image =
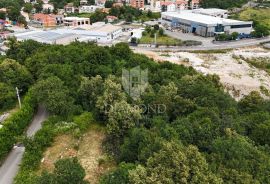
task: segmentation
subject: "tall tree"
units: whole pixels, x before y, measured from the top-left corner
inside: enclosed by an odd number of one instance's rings
[[[130,171],[130,177],[131,183],[136,184],[141,184],[164,183],[170,184],[177,183],[188,183],[192,184],[203,183],[222,183],[222,180],[216,176],[209,170],[208,165],[203,155],[199,153],[197,147],[191,146],[184,148],[177,144],[173,142],[165,142],[161,150],[148,159],[146,166],[139,165],[135,170]]]
[[[109,118],[107,126],[108,133],[113,135],[117,137],[121,137],[130,129],[134,127],[137,122],[141,119],[141,110],[135,107],[133,107],[125,101],[119,101],[121,102],[116,102],[111,108],[108,115]]]
[[[65,84],[59,78],[55,77],[50,77],[46,79],[38,81],[34,86],[33,88],[34,96],[37,98],[38,102],[44,105],[50,113],[55,114],[67,115],[69,113],[73,111],[74,106],[73,104],[74,100],[69,94],[67,87],[63,85]]]
[[[10,85],[14,88],[17,87],[24,92],[26,92],[26,90],[30,85],[33,81],[32,77],[30,73],[27,69],[27,68],[20,64],[14,60],[10,59],[5,59],[0,65],[0,82],[2,82],[6,83]]]

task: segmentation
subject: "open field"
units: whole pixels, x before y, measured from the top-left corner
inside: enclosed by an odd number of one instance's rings
[[[256,21],[263,25],[266,25],[270,30],[270,9],[259,9],[249,8],[241,12],[238,16],[240,20],[251,20]]]
[[[162,45],[182,45],[182,41],[178,39],[173,38],[165,35],[161,36],[158,35],[157,38],[157,44]],[[146,35],[142,37],[139,42],[141,44],[154,44],[155,42],[155,38],[150,37],[150,35]]]
[[[176,64],[182,64],[187,66],[191,66],[198,71],[204,74],[215,74],[219,76],[221,82],[227,91],[237,100],[241,99],[243,96],[248,94],[252,91],[257,91],[261,93],[266,99],[270,97],[266,95],[265,91],[270,91],[270,76],[267,69],[269,66],[269,62],[270,54],[269,50],[265,49],[261,47],[249,47],[245,48],[231,50],[227,50],[223,53],[215,52],[196,52],[198,53],[190,52],[161,52],[145,51],[141,49],[135,50],[135,52],[144,54],[153,59],[160,62],[165,61],[169,61]],[[254,61],[262,61],[265,63],[258,66],[263,65],[263,68],[256,66],[248,61],[250,60]]]
[[[105,132],[104,128],[97,125],[92,125],[89,129],[81,138],[77,139],[71,134],[65,134],[57,136],[54,140],[54,142],[51,147],[48,148],[44,154],[40,168],[39,173],[45,170],[50,171],[54,170],[54,164],[58,159],[72,157],[78,157],[79,161],[85,170],[86,174],[85,179],[94,184],[98,183],[100,176],[105,173],[109,171],[115,167],[115,164],[113,160],[103,152],[102,144],[105,138]]]

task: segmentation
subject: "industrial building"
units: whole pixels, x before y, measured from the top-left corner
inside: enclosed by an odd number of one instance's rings
[[[173,27],[171,28],[176,28],[180,29],[185,33],[194,33],[201,36],[208,37],[215,36],[216,34],[227,33],[225,34],[230,34],[234,32],[249,34],[251,33],[253,29],[252,26],[253,22],[251,21],[241,21],[223,18],[219,17],[215,17],[211,15],[206,15],[198,13],[199,12],[195,13],[189,10],[182,10],[184,11],[176,12],[163,12],[161,16],[163,25]]]
[[[94,27],[88,30],[80,28],[64,28],[45,31],[40,30],[14,34],[15,37],[20,41],[27,40],[31,39],[42,43],[53,44],[64,44],[62,45],[68,44],[76,40],[79,41],[93,41],[99,43],[109,43],[111,42],[122,35],[122,28],[120,27],[109,24],[107,24],[100,27]]]
[[[208,15],[211,16],[223,18],[228,18],[228,10],[226,10],[215,8],[210,8],[206,9],[200,8],[198,9],[196,9],[192,10],[192,13],[196,13],[204,15]]]

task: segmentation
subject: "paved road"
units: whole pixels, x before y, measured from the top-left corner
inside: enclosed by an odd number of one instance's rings
[[[45,108],[40,106],[38,110],[38,111],[34,117],[34,118],[26,133],[27,137],[30,137],[33,136],[40,128],[41,130],[42,124],[48,117],[49,116]]]
[[[0,184],[12,184],[15,177],[19,169],[19,166],[21,162],[25,150],[24,146],[19,146],[21,147],[14,146],[14,147],[10,153],[9,154],[2,166],[0,168]],[[26,134],[27,134],[28,137],[32,136],[41,128],[42,122],[43,122],[48,118],[48,114],[44,107],[40,107],[39,106],[38,111],[34,117],[31,124],[28,129]]]
[[[257,45],[263,42],[270,42],[270,37],[267,37],[259,39],[249,39],[236,41],[226,42],[220,43],[222,42],[213,43],[213,37],[207,38],[199,36],[196,36],[191,33],[172,32],[167,30],[165,30],[165,34],[166,34],[174,38],[180,39],[183,40],[192,40],[201,41],[203,45],[195,46],[184,47],[168,48],[171,50],[189,50],[187,51],[194,50],[206,50],[225,49],[231,49],[249,46]]]
[[[23,147],[16,147],[18,148],[14,148],[10,153],[2,166],[1,165],[0,172],[0,184],[12,184],[14,178],[19,169],[19,165],[21,162],[25,148]]]
[[[171,47],[163,47],[161,46],[157,48],[153,47],[144,47],[140,46],[136,47],[130,46],[130,48],[135,49],[149,50],[156,51],[187,51],[206,50],[213,50],[228,49],[232,49],[250,46],[253,46],[258,45],[264,42],[270,42],[270,37],[262,39],[250,39],[232,42],[217,43],[205,44],[197,46],[189,46]]]

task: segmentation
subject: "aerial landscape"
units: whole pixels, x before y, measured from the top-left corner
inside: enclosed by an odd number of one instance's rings
[[[0,184],[270,184],[270,0],[265,0],[22,0],[0,0]]]

